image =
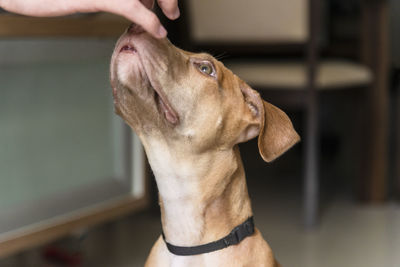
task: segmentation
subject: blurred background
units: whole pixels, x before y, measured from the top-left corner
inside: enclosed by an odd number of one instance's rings
[[[256,140],[240,145],[255,216],[255,222],[283,266],[313,267],[343,266],[356,267],[400,267],[400,87],[400,17],[400,2],[395,0],[219,0],[180,0],[181,17],[176,21],[168,21],[157,11],[168,31],[171,42],[187,51],[208,51],[261,93],[262,97],[287,112],[303,141],[274,162],[267,164],[259,157]],[[143,266],[152,245],[161,232],[161,228],[156,186],[138,139],[114,113],[108,71],[114,43],[130,22],[108,14],[82,14],[59,18],[31,18],[0,12],[0,266]]]

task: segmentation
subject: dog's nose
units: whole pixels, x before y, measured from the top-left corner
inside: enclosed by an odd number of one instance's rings
[[[131,34],[139,34],[144,32],[144,30],[141,26],[134,23],[133,23],[128,27],[127,32]]]

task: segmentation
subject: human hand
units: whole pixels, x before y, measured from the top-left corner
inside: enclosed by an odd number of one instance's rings
[[[162,38],[166,36],[167,32],[155,14],[151,10],[154,5],[154,0],[0,0],[0,7],[10,12],[31,16],[44,17],[62,16],[79,12],[85,13],[103,11],[113,13],[124,17],[141,26],[147,31],[155,37]],[[157,1],[163,12],[169,19],[174,19],[178,18],[180,14],[177,4],[177,0],[157,0]]]

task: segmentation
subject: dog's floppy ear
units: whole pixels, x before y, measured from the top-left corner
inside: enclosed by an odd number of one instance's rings
[[[269,103],[265,101],[261,100],[263,102],[264,110],[264,117],[261,121],[260,134],[259,133],[258,144],[259,150],[262,157],[266,162],[270,162],[277,158],[285,152],[300,140],[299,136],[295,130],[289,118],[283,111]]]
[[[264,161],[271,162],[285,152],[301,139],[295,130],[288,116],[283,111],[269,103],[261,99],[260,95],[255,91],[245,84],[241,89],[248,107],[254,118],[253,123],[249,123],[246,130],[241,135],[238,141],[243,142],[251,139],[258,135],[258,143],[259,151]]]

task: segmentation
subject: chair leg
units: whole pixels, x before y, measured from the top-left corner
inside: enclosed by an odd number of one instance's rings
[[[395,142],[394,140],[395,146],[396,144],[395,151],[394,162],[393,162],[395,170],[394,171],[395,187],[396,193],[395,191],[396,197],[399,201],[400,199],[400,85],[398,85],[396,89],[395,103],[394,108],[395,106],[395,115],[394,115],[396,120],[395,123],[394,136]]]
[[[318,160],[319,156],[318,141],[319,138],[318,133],[318,106],[316,99],[312,99],[309,104],[306,112],[305,129],[306,130],[304,156],[304,186],[303,190],[304,204],[304,212],[303,217],[305,229],[311,229],[317,226],[318,221],[319,201],[319,190],[318,167]]]

